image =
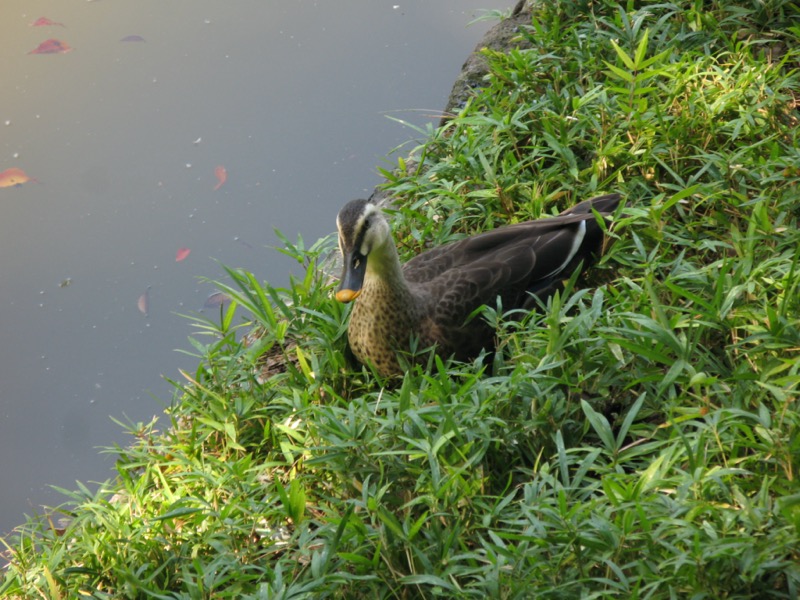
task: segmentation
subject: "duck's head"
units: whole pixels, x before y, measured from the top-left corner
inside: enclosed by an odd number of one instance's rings
[[[338,240],[343,259],[343,272],[336,298],[339,302],[349,302],[358,297],[362,288],[370,255],[386,247],[386,243],[391,244],[391,233],[389,225],[381,210],[374,204],[366,200],[352,200],[342,208],[337,217]]]

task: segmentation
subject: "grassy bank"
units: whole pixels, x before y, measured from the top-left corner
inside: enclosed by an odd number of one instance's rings
[[[402,255],[504,223],[549,215],[593,194],[620,191],[628,206],[613,228],[614,242],[597,268],[524,322],[507,322],[487,309],[484,317],[497,321],[500,352],[467,365],[433,361],[425,369],[412,367],[400,381],[386,381],[346,361],[346,308],[332,300],[330,279],[321,269],[336,240],[288,244],[285,251],[306,267],[306,274],[281,290],[231,268],[228,290],[253,321],[241,324],[231,308],[214,320],[197,318],[193,347],[199,367],[176,384],[176,396],[165,417],[131,428],[132,446],[116,449],[118,476],[95,493],[79,488],[59,511],[21,526],[6,542],[9,565],[0,588],[3,598],[463,598],[795,598],[800,587],[800,173],[800,7],[792,2],[543,2],[520,35],[527,49],[488,55],[492,71],[484,89],[448,125],[427,131],[412,160],[386,174],[399,208],[393,216]],[[262,333],[240,342],[253,325]]]

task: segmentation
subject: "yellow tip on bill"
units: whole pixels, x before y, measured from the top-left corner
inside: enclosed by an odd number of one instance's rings
[[[336,300],[340,302],[347,303],[352,301],[356,299],[360,294],[361,290],[354,291],[349,289],[342,289],[337,292],[335,296]]]

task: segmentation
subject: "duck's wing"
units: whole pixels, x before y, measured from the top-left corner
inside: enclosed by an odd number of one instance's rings
[[[499,228],[431,249],[413,258],[403,266],[404,275],[408,281],[422,282],[431,280],[443,273],[461,267],[475,264],[516,248],[525,248],[535,237],[551,234],[560,230],[568,223],[560,217],[516,224]],[[587,220],[585,215],[571,216],[569,221],[576,222]]]
[[[498,295],[502,297],[509,293],[517,294],[564,273],[570,265],[586,258],[598,248],[603,233],[596,235],[597,224],[583,218],[544,230],[540,226],[520,228],[516,231],[498,230],[494,236],[468,239],[441,256],[440,260],[416,265],[404,274],[409,282],[425,281],[425,287],[439,298],[462,298],[461,305],[476,307],[489,302],[493,303]]]
[[[582,262],[590,263],[601,248],[604,234],[591,208],[606,215],[616,207],[620,197],[613,195],[584,202],[556,217],[522,223],[497,229],[428,251],[409,261],[404,268],[404,276],[411,286],[424,290],[440,322],[451,322],[454,326],[482,304],[494,306],[499,296],[506,310],[528,306],[529,293],[546,296]]]
[[[472,268],[498,260],[506,261],[516,257],[515,265],[521,257],[529,255],[530,265],[520,264],[519,278],[528,277],[538,266],[537,277],[545,275],[563,265],[581,228],[575,226],[586,221],[590,241],[602,236],[592,209],[604,216],[610,215],[616,208],[620,200],[619,194],[610,194],[582,202],[557,216],[503,227],[431,249],[408,261],[402,269],[407,282],[418,283],[429,282],[453,269]]]

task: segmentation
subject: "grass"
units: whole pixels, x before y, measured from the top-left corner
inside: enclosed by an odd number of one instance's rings
[[[492,74],[461,113],[441,128],[422,131],[422,142],[385,174],[398,203],[393,217],[403,255],[503,223],[549,215],[595,193],[621,191],[628,205],[610,233],[615,242],[595,269],[522,322],[485,311],[497,323],[500,352],[465,365],[433,360],[425,368],[411,367],[402,379],[388,382],[346,360],[346,307],[335,302],[324,266],[336,243],[328,237],[309,247],[287,241],[285,251],[304,265],[306,274],[281,290],[235,268],[222,286],[236,301],[215,320],[196,315],[192,345],[199,367],[175,385],[175,398],[164,418],[128,426],[133,444],[108,450],[117,456],[117,477],[95,493],[81,487],[49,515],[30,519],[5,540],[7,567],[0,588],[3,598],[94,598],[797,598],[800,586],[800,149],[800,7],[791,1],[557,2],[541,0],[520,36],[527,48],[488,54]],[[250,314],[247,322],[236,320],[236,307]]]

